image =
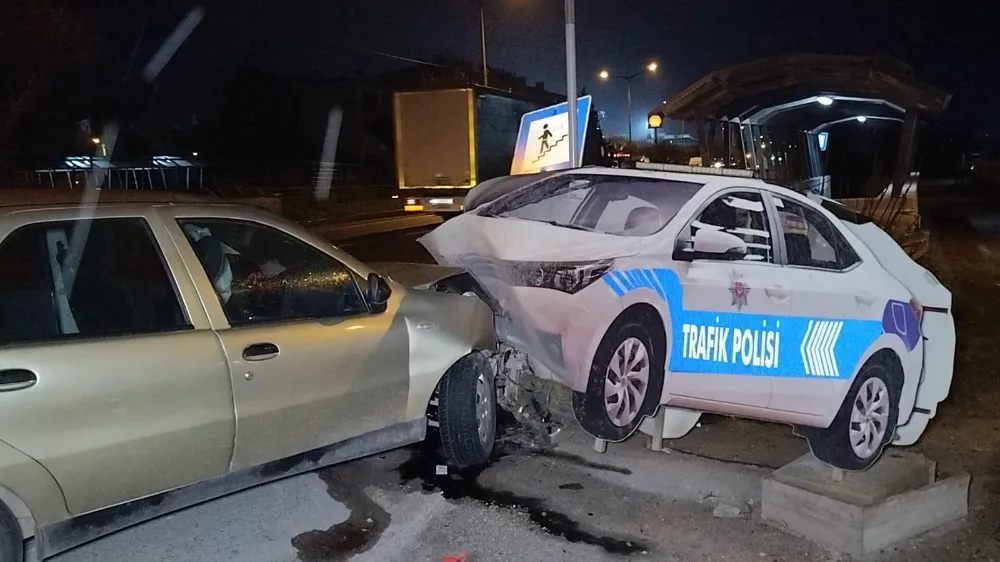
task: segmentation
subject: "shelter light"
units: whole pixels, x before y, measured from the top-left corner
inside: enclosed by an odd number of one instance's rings
[[[863,116],[859,116],[856,118],[859,123],[864,123],[867,121],[867,117],[862,115]]]
[[[825,106],[829,106],[833,104],[833,99],[827,96],[821,96],[816,99],[816,100],[819,104]]]

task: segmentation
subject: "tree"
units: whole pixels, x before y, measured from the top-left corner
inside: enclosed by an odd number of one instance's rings
[[[16,141],[17,132],[53,84],[55,78],[62,70],[73,69],[96,58],[97,41],[82,18],[59,4],[59,0],[5,0],[6,15],[0,21],[0,96],[0,168],[6,168]]]

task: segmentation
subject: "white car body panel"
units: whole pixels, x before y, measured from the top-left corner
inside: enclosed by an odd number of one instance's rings
[[[947,398],[953,377],[956,335],[952,309],[952,293],[941,284],[933,274],[912,260],[889,235],[871,223],[847,226],[876,256],[882,266],[904,284],[922,306],[924,311],[921,321],[921,332],[924,338],[922,372],[915,393],[912,414],[907,418],[903,418],[901,409],[900,423],[893,443],[902,446],[911,445],[917,441],[931,418],[936,415],[938,404]]]
[[[522,350],[564,384],[578,392],[585,391],[594,355],[608,327],[624,310],[637,305],[653,306],[663,321],[667,337],[664,384],[659,404],[666,405],[663,437],[678,438],[695,426],[700,410],[820,428],[830,425],[861,367],[878,352],[898,355],[903,377],[897,444],[912,444],[924,428],[913,406],[933,412],[947,393],[954,351],[954,327],[949,313],[939,325],[925,314],[923,327],[940,333],[941,343],[927,353],[910,300],[914,295],[924,306],[951,300],[947,289],[923,287],[903,280],[916,271],[923,280],[927,271],[915,264],[889,236],[872,225],[850,226],[804,195],[754,179],[628,170],[582,169],[545,177],[579,174],[702,183],[703,187],[687,200],[660,231],[643,236],[594,233],[523,219],[479,216],[492,202],[446,223],[420,240],[441,264],[466,268],[502,306],[497,325],[498,336]],[[672,256],[677,238],[708,203],[732,189],[776,196],[820,212],[850,245],[860,260],[844,271],[742,261],[675,261]],[[543,267],[569,262],[594,264],[613,259],[611,269],[575,293],[538,286],[519,278],[520,261]],[[919,383],[926,364],[942,371],[926,388]],[[785,246],[784,240],[771,239],[772,250]],[[766,204],[770,218],[777,216],[774,203]],[[528,185],[501,196],[508,197],[532,188]],[[642,429],[653,431],[647,419]],[[737,303],[737,281],[742,295]],[[872,228],[885,238],[869,233]]]

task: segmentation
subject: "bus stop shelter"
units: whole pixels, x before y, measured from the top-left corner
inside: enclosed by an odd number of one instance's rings
[[[898,196],[912,172],[920,122],[933,119],[947,108],[951,95],[918,80],[909,65],[885,56],[855,56],[808,54],[792,54],[765,58],[712,72],[649,111],[650,123],[660,123],[667,119],[695,123],[703,165],[755,170],[762,177],[822,193],[826,178],[820,157],[827,131],[835,125],[850,121],[896,121],[902,126],[892,181],[892,196]]]

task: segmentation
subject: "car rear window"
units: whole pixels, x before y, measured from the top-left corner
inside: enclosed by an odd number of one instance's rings
[[[844,222],[855,224],[864,224],[873,222],[873,219],[846,206],[830,199],[822,198],[820,201],[822,207]]]

